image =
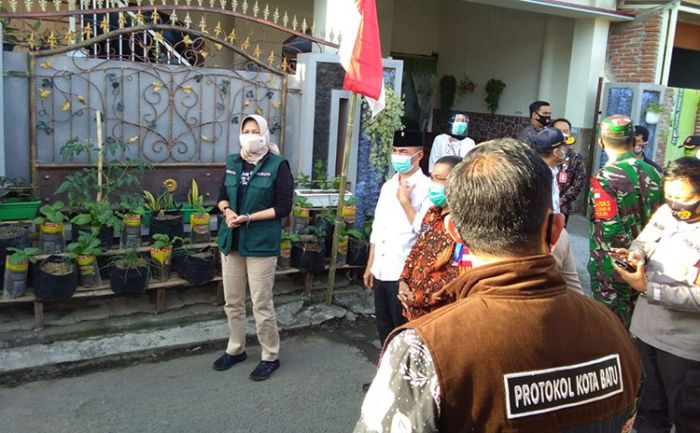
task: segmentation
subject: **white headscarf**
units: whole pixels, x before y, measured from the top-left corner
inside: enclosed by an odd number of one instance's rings
[[[264,117],[255,114],[251,114],[244,117],[240,124],[239,135],[242,135],[243,126],[247,120],[251,119],[255,121],[258,125],[262,139],[265,144],[261,149],[256,152],[252,152],[246,151],[241,145],[240,156],[246,161],[251,164],[256,164],[269,152],[279,156],[280,151],[277,145],[270,142],[271,137],[268,123]]]

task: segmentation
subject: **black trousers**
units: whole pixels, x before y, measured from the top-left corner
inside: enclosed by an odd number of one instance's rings
[[[406,319],[402,315],[402,306],[397,297],[398,293],[398,281],[383,281],[375,279],[373,287],[377,328],[380,342],[383,348],[386,339],[391,331],[398,326],[406,323]]]
[[[634,427],[637,433],[666,433],[671,430],[671,426],[675,424],[676,433],[700,433],[700,362],[682,358],[656,348],[636,338],[636,343],[641,359],[644,372],[646,376],[638,413]]]

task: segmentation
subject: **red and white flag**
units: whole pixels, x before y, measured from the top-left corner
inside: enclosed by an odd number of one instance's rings
[[[341,31],[342,39],[339,50],[340,61],[346,72],[343,88],[364,95],[367,99],[373,116],[379,113],[385,106],[385,102],[381,48],[375,0],[333,0],[338,1],[339,11],[345,17]]]

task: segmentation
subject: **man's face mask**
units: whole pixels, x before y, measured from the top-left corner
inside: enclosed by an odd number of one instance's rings
[[[551,116],[539,115],[541,114],[537,113],[538,119],[537,119],[540,124],[545,127],[549,125],[551,121]]]
[[[462,121],[456,121],[452,123],[451,131],[452,135],[463,136],[465,136],[467,131],[467,123]]]
[[[404,174],[410,172],[413,167],[412,159],[417,153],[412,155],[408,155],[392,154],[391,159],[392,166],[397,173]]]
[[[665,199],[665,201],[671,209],[673,217],[680,221],[694,221],[700,218],[700,200],[690,204],[685,204],[673,201],[674,200]]]

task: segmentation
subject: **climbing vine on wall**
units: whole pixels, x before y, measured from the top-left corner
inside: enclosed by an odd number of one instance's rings
[[[372,144],[370,154],[370,162],[375,169],[385,172],[390,162],[391,149],[395,132],[404,129],[401,118],[404,114],[404,103],[398,95],[396,95],[392,87],[385,87],[385,99],[386,107],[378,114],[372,118],[368,105],[363,108],[365,128],[365,132]]]

